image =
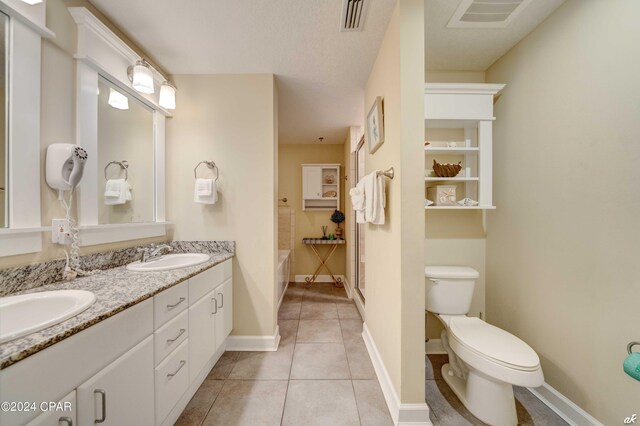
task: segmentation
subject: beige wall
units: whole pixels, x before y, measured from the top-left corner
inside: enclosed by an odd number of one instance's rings
[[[345,212],[344,198],[344,177],[345,173],[343,153],[344,146],[335,144],[322,145],[318,144],[281,144],[279,148],[279,162],[278,173],[279,183],[278,198],[288,198],[287,205],[295,210],[296,223],[295,238],[295,275],[309,275],[313,274],[319,262],[309,247],[302,244],[302,237],[322,237],[322,226],[328,226],[328,233],[335,233],[336,225],[329,220],[333,211],[310,212],[302,210],[302,164],[330,163],[341,164],[340,196],[340,210]],[[345,275],[345,245],[338,247],[328,263],[329,267],[334,274]],[[320,274],[327,274],[327,270],[323,269]],[[345,226],[344,222],[341,227]]]
[[[175,81],[180,90],[180,104],[167,126],[167,217],[175,226],[174,239],[236,240],[236,256],[234,260],[234,335],[272,335],[276,325],[275,288],[277,251],[276,218],[276,177],[278,150],[275,124],[277,108],[274,76],[270,74],[248,75],[175,75]],[[201,160],[214,160],[219,168],[219,202],[214,205],[193,204],[193,167]]]
[[[469,266],[479,271],[480,275],[475,288],[469,315],[474,316],[484,315],[485,307],[485,263],[486,251],[485,230],[483,224],[483,213],[479,211],[432,210],[425,213],[425,265],[446,265]],[[425,73],[425,81],[431,83],[439,82],[456,83],[485,83],[485,73],[474,71],[427,71]],[[425,134],[426,140],[461,140],[460,130],[442,129],[427,129]],[[441,322],[431,314],[426,314],[426,328],[427,338],[434,339],[439,339],[443,328]],[[432,164],[426,164],[425,168],[430,169]],[[459,158],[454,158],[450,160],[458,162]],[[449,161],[446,157],[440,161]],[[485,213],[489,215],[493,213],[489,211]]]
[[[50,226],[52,218],[64,218],[64,213],[57,199],[57,194],[46,185],[44,174],[44,163],[47,146],[52,143],[76,143],[75,132],[75,74],[75,62],[74,57],[76,34],[76,25],[66,9],[67,5],[82,5],[94,9],[86,0],[47,0],[47,27],[57,34],[55,39],[43,39],[42,44],[41,111],[41,192],[42,226]],[[44,232],[43,237],[43,250],[38,253],[14,256],[0,257],[0,268],[4,268],[55,259],[63,258],[64,254],[60,246],[51,244],[50,232]],[[152,239],[126,241],[124,242],[86,247],[81,249],[81,254],[85,254],[138,245],[145,243],[161,241],[166,238],[154,238]],[[113,25],[105,21],[113,29]]]
[[[639,412],[640,383],[623,374],[622,365],[628,341],[640,340],[640,265],[638,261],[640,234],[640,200],[639,195],[640,161],[640,87],[638,83],[640,48],[640,2],[625,0],[597,1],[568,0],[549,18],[487,71],[487,81],[508,84],[496,104],[494,167],[494,196],[498,209],[489,215],[487,246],[487,312],[489,321],[521,337],[539,353],[547,382],[606,425],[621,424],[625,417]]]
[[[424,82],[424,3],[420,0],[399,0],[394,10],[382,44],[366,85],[365,96],[365,110],[369,110],[376,96],[384,96],[385,142],[374,155],[366,155],[366,172],[394,167],[396,171],[395,179],[387,181],[387,197],[386,224],[381,226],[367,225],[365,242],[366,264],[366,323],[397,393],[402,403],[424,403],[424,209],[423,205],[424,183],[424,113],[422,89]]]

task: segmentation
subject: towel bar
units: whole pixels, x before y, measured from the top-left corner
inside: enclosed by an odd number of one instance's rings
[[[112,161],[108,163],[107,164],[104,169],[104,174],[105,180],[108,180],[107,174],[107,170],[110,165],[115,164],[119,165],[125,172],[125,180],[128,181],[128,169],[129,165],[127,160],[123,160],[121,161]]]
[[[395,178],[394,177],[394,167],[390,167],[389,169],[383,171],[379,171],[377,172],[377,176],[383,175],[391,179]]]
[[[200,162],[195,166],[194,171],[194,176],[197,180],[198,176],[197,175],[197,170],[200,165],[205,163],[207,167],[215,172],[215,181],[217,181],[219,176],[219,172],[218,168],[215,163],[216,162],[206,160]]]

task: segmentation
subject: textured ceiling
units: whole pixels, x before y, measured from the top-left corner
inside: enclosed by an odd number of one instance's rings
[[[461,0],[425,0],[425,70],[455,70],[484,71],[529,33],[566,0],[534,0],[515,18],[508,27],[501,29],[474,29],[446,28],[447,24],[459,5]]]
[[[362,124],[363,119],[363,96],[364,88],[396,0],[375,0],[370,3],[363,32],[339,32],[339,25],[342,0],[192,0],[180,2],[165,0],[92,0],[90,1],[163,67],[172,74],[259,73],[276,73],[279,90],[279,143],[317,143],[318,137],[325,137],[325,143],[344,143],[349,126]]]

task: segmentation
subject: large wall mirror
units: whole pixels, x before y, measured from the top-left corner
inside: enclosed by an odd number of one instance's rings
[[[8,96],[7,98],[8,51],[7,47],[8,43],[8,16],[0,12],[0,228],[8,228],[8,158],[7,154],[8,150],[7,123],[7,109]]]
[[[98,82],[98,153],[98,180],[102,195],[98,199],[98,224],[142,223],[155,221],[154,124],[154,111],[146,105],[100,75]]]

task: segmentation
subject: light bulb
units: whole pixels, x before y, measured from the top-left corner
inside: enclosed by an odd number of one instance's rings
[[[172,110],[176,108],[176,89],[166,80],[162,85],[160,89],[159,101],[159,105],[164,108]]]
[[[110,92],[108,101],[109,105],[116,109],[125,110],[129,109],[128,98],[124,95],[110,87]]]

